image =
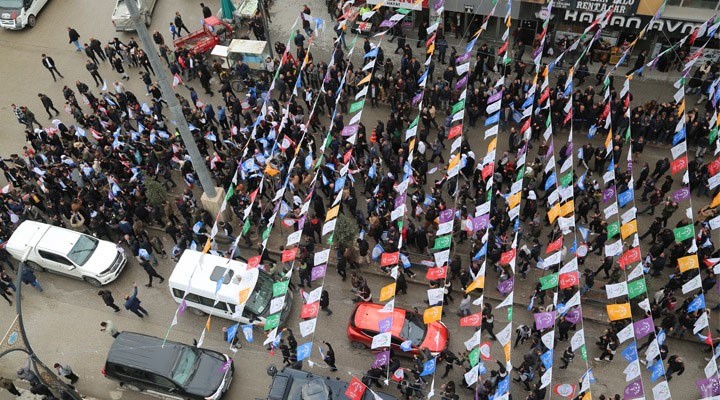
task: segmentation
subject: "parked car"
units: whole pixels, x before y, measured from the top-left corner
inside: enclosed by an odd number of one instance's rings
[[[106,378],[120,382],[123,387],[166,399],[195,400],[216,400],[221,398],[228,389],[232,381],[234,370],[233,364],[226,365],[230,359],[227,355],[214,351],[137,333],[121,332],[115,339],[109,351],[105,365],[101,372]]]
[[[112,15],[112,22],[116,31],[135,31],[135,26],[131,20],[129,11],[125,0],[117,0]],[[146,26],[150,26],[152,21],[152,14],[157,0],[136,0],[141,20],[145,23]]]
[[[36,23],[36,17],[49,0],[2,0],[0,3],[0,26],[6,29],[15,30],[19,30],[28,26],[32,28]]]
[[[97,287],[105,285],[115,280],[120,274],[127,263],[126,255],[115,244],[83,233],[43,223],[32,221],[25,221],[17,227],[8,241],[5,248],[15,259],[26,262],[27,267],[35,271],[48,271],[84,280],[92,285]]]
[[[436,354],[444,350],[449,342],[449,333],[447,327],[441,322],[424,323],[421,315],[401,308],[395,307],[392,314],[388,312],[382,312],[383,304],[360,302],[352,312],[347,329],[347,334],[352,346],[359,349],[370,348],[374,336],[379,333],[379,322],[392,316],[391,345],[394,352],[399,355],[411,356],[420,353],[421,348],[427,348],[431,353]],[[406,341],[412,341],[411,348],[407,353],[401,349],[400,345]]]
[[[267,370],[268,374],[273,378],[267,400],[344,400],[348,399],[345,394],[348,387],[349,383],[341,380],[312,374],[312,373],[290,368],[285,368],[278,372],[274,366],[270,366]],[[375,392],[381,400],[397,400],[395,396],[380,392]],[[377,399],[369,390],[366,389],[361,400],[370,400]]]

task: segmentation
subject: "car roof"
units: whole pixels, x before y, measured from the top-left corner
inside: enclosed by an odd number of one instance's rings
[[[247,269],[247,264],[236,260],[231,260],[215,255],[187,249],[183,253],[173,270],[169,280],[170,286],[187,291],[191,285],[191,292],[215,299],[216,293],[219,301],[229,301],[237,303],[238,294],[241,289],[240,279]],[[230,279],[221,285],[220,290],[216,292],[218,280],[223,277],[222,273],[217,276],[219,271],[223,271],[228,268],[232,273]],[[252,285],[253,289],[258,275],[263,273],[257,270],[258,274],[250,274],[250,279],[256,280]]]
[[[146,371],[157,373],[165,376],[169,376],[176,360],[184,347],[191,347],[177,342],[167,341],[163,344],[163,339],[159,338],[132,332],[121,332],[112,344],[108,354],[106,363],[116,364],[120,365],[134,367]]]
[[[38,247],[42,249],[46,249],[64,255],[69,254],[72,249],[80,238],[81,234],[77,232],[54,226],[51,226],[39,242]]]
[[[349,399],[344,395],[349,383],[344,381],[310,373],[305,371],[289,368],[285,368],[273,377],[273,381],[270,388],[269,400],[293,400],[300,397],[292,397],[295,396],[300,396],[302,386],[311,381],[317,380],[321,380],[332,390],[331,400],[345,400]],[[374,391],[382,400],[397,400],[397,397],[381,392]],[[374,399],[373,394],[367,389],[361,400],[370,400]]]
[[[380,312],[384,305],[373,303],[359,303],[355,312],[353,320],[355,326],[361,329],[367,329],[375,331],[379,331],[379,322],[384,319],[391,317],[393,318],[392,335],[399,337],[401,333],[407,311],[401,308],[395,307],[392,314]]]

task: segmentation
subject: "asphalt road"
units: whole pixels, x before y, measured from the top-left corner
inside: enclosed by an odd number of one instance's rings
[[[126,271],[109,288],[120,299],[135,281],[140,284],[140,297],[151,315],[143,321],[126,311],[115,314],[104,306],[93,288],[84,283],[53,275],[40,274],[39,278],[46,290],[42,295],[25,286],[23,304],[26,327],[33,347],[46,363],[62,362],[70,364],[81,377],[78,387],[83,394],[100,399],[138,399],[146,397],[119,388],[100,374],[111,338],[98,330],[100,321],[112,319],[120,330],[137,331],[162,337],[167,334],[176,305],[163,284],[151,289],[143,288],[147,275],[133,260]],[[63,83],[73,87],[75,80],[92,81],[84,67],[85,55],[77,52],[68,42],[66,27],[71,26],[78,30],[83,40],[93,36],[105,41],[115,36],[127,41],[130,34],[114,32],[110,19],[113,1],[67,0],[50,2],[40,15],[36,28],[19,32],[0,31],[0,68],[2,103],[0,107],[0,150],[3,157],[20,150],[23,144],[22,126],[18,125],[10,108],[10,103],[25,104],[44,122],[45,116],[36,94],[41,92],[49,95],[61,109],[61,90]],[[332,316],[321,314],[315,341],[327,340],[335,346],[340,373],[330,374],[315,352],[312,359],[317,362],[312,371],[345,379],[362,374],[375,359],[369,352],[352,349],[347,341],[345,330],[353,304],[349,299],[350,282],[343,282],[331,269],[324,285],[330,292]],[[265,397],[270,380],[264,369],[270,364],[280,365],[280,355],[271,356],[259,343],[262,333],[256,330],[256,343],[245,345],[236,358],[236,375],[230,392],[231,398],[248,399]],[[703,377],[704,355],[695,343],[670,339],[671,352],[685,356],[687,372],[672,381],[671,389],[675,398],[696,398],[694,380]],[[155,11],[152,28],[160,30],[168,42],[167,23],[177,9],[191,28],[198,28],[201,13],[197,2],[189,0],[160,0]],[[597,382],[592,388],[594,395],[619,393],[624,386],[624,360],[594,365]],[[271,27],[272,41],[285,41],[301,6],[299,2],[287,8],[278,1],[271,10],[273,21]],[[170,339],[189,343],[200,335],[205,318],[187,312],[169,334]],[[670,99],[673,91],[666,83],[643,80],[633,83],[638,103],[657,97],[661,100]],[[451,348],[457,352],[463,350],[462,342],[472,335],[472,329],[459,327],[456,304],[450,306],[443,320],[451,330]],[[554,383],[575,383],[585,368],[579,355],[570,369],[554,371]],[[396,306],[424,308],[425,288],[412,285],[408,295],[398,297]],[[39,61],[42,52],[54,58],[65,79],[54,83]],[[590,360],[600,354],[592,344],[604,328],[602,324],[588,321],[585,326]],[[222,339],[219,319],[214,319],[214,325],[205,342],[207,347],[229,352]],[[333,34],[329,29],[319,40],[313,52],[316,59],[328,60]],[[516,302],[527,302],[531,288],[540,274],[534,270],[525,282],[517,282]],[[4,358],[0,366],[0,375],[9,376],[23,363],[22,357],[15,355]],[[377,120],[386,118],[388,108],[383,106],[378,109],[365,108],[363,120],[369,128]],[[647,147],[643,158],[652,165],[658,157],[668,157],[670,149]],[[387,276],[365,274],[375,294],[391,280]],[[514,323],[531,324],[531,315],[517,304]],[[135,70],[130,70],[131,81],[125,85],[137,93],[144,91]],[[307,4],[318,14],[326,18],[323,1],[307,0]],[[10,309],[4,307],[0,317],[0,331],[12,321]],[[277,248],[287,233],[276,227],[271,247]],[[301,344],[297,327],[300,307],[296,303],[289,326],[294,328]],[[167,278],[174,264],[167,260],[162,260],[158,272]],[[101,74],[109,82],[118,78],[107,65],[101,65]],[[470,133],[470,142],[473,148],[482,148],[482,136]],[[514,365],[519,365],[522,359],[523,345],[513,352]],[[514,397],[525,397],[520,385],[512,385]],[[505,312],[497,312],[496,328],[503,326]],[[640,216],[640,233],[649,223],[649,217]],[[500,347],[494,344],[492,351],[493,358],[502,357]],[[458,368],[449,376],[457,381],[463,378]],[[498,145],[500,151],[507,149],[506,141],[501,138]],[[576,148],[586,140],[576,134]],[[388,56],[395,47],[394,43],[385,48]],[[557,363],[563,347],[561,343],[557,348]],[[61,118],[68,123],[73,120],[66,115]],[[7,392],[0,392],[0,399],[6,398]],[[714,304],[717,299],[714,295],[708,303]],[[495,277],[489,270],[489,283]],[[558,135],[558,141],[564,141],[563,135]],[[714,317],[710,325],[717,327]]]

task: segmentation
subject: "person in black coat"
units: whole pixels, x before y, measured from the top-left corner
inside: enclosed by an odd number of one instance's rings
[[[98,290],[98,295],[102,298],[105,305],[111,308],[116,312],[120,312],[120,308],[115,304],[111,291],[107,290],[100,290],[99,292]]]
[[[46,56],[46,54],[42,54],[42,62],[43,66],[49,70],[52,76],[54,81],[56,81],[55,72],[60,78],[64,78],[64,76],[57,70],[56,65],[54,61],[51,57]]]
[[[335,372],[338,370],[335,364],[335,356],[334,351],[332,347],[328,342],[324,341],[323,342],[326,346],[327,344],[328,349],[323,359],[330,368],[331,372]]]

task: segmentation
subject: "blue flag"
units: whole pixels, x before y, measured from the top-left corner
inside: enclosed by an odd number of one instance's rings
[[[335,182],[334,192],[337,193],[342,190],[345,184],[346,178],[346,176],[341,176],[343,177],[338,178]]]
[[[673,146],[675,145],[686,138],[686,132],[685,128],[682,128],[681,130],[674,134],[673,139]]]
[[[636,342],[633,342],[627,346],[622,352],[623,357],[625,358],[627,362],[631,362],[635,361],[638,357],[637,351],[637,347]]]
[[[368,171],[368,176],[372,179],[374,179],[376,175],[376,168],[375,164],[372,164]]]
[[[509,383],[510,375],[508,374],[503,380],[498,383],[498,387],[496,392],[496,396],[501,396],[509,391]]]
[[[620,207],[624,207],[627,204],[633,200],[634,194],[633,196],[633,191],[632,189],[628,189],[618,195],[618,203]]]
[[[588,134],[588,138],[590,138],[590,139],[594,137],[596,132],[597,132],[597,127],[594,125],[592,125],[589,129]]]
[[[473,261],[477,261],[487,253],[487,243],[488,242],[484,243],[481,249],[477,252],[473,258]]]
[[[660,346],[664,344],[667,338],[666,332],[662,329],[657,333],[656,338]]]
[[[239,323],[236,324],[231,326],[227,328],[226,333],[226,340],[228,343],[232,343],[236,336],[239,327]]]
[[[297,347],[297,361],[301,361],[309,357],[311,353],[312,349],[312,342],[308,342],[302,344]]]
[[[434,373],[436,368],[436,358],[434,358],[424,363],[423,367],[423,371],[421,372],[420,376],[425,376],[430,375]]]
[[[412,343],[414,343],[410,340],[409,340],[402,342],[400,346],[401,350],[407,352],[411,350],[412,350]]]
[[[690,313],[702,308],[706,308],[704,296],[701,292],[697,297],[696,297],[688,304],[687,308],[687,312]]]
[[[553,363],[553,350],[551,349],[549,350],[548,350],[540,356],[541,360],[543,364],[546,369],[550,369],[552,367]]]
[[[662,360],[659,359],[648,368],[651,372],[650,382],[654,382],[658,379],[665,374],[665,372],[662,364]]]
[[[576,225],[578,230],[581,234],[584,240],[586,241],[589,233],[589,229],[584,227],[580,225]]]
[[[550,176],[549,175],[545,183],[544,190],[547,191],[553,186],[555,185],[557,181],[556,174],[554,170]]]
[[[491,116],[486,119],[484,125],[486,126],[490,126],[498,123],[499,121],[500,110]]]
[[[247,325],[243,325],[241,328],[245,338],[248,343],[252,343],[254,341],[253,334],[253,327],[252,323]]]
[[[587,172],[584,172],[578,180],[576,184],[577,184],[577,187],[581,190],[585,190],[585,188],[584,183],[586,178]]]
[[[372,58],[377,57],[378,53],[378,47],[376,47],[365,54],[363,58],[365,59],[368,58]]]

